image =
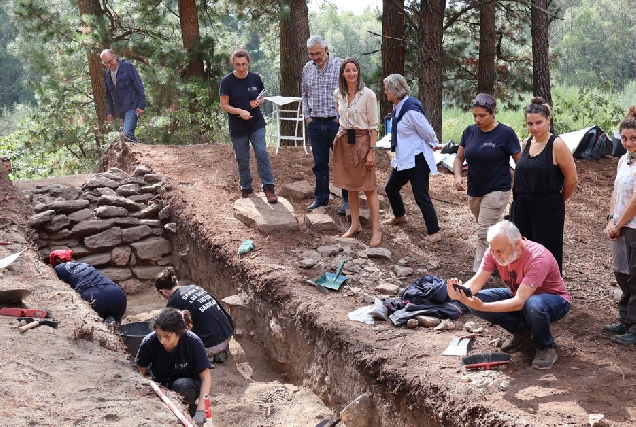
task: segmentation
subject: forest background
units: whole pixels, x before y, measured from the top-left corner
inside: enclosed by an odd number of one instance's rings
[[[527,136],[522,110],[536,94],[553,104],[557,134],[597,124],[609,132],[618,125],[628,106],[636,102],[636,7],[631,0],[382,0],[382,9],[366,9],[363,13],[341,12],[326,0],[310,10],[306,0],[264,0],[249,3],[243,0],[3,0],[0,9],[0,155],[11,155],[15,178],[32,178],[94,171],[104,150],[119,137],[118,130],[107,125],[100,53],[107,46],[136,65],[145,84],[148,106],[136,132],[140,142],[162,144],[228,143],[227,116],[219,107],[218,89],[221,77],[232,70],[227,57],[237,47],[247,47],[252,57],[251,70],[261,74],[269,95],[300,96],[300,73],[307,58],[306,41],[310,34],[324,34],[333,55],[359,58],[366,84],[377,93],[383,117],[391,108],[382,92],[382,78],[391,73],[405,74],[415,96],[422,100],[430,120],[442,142],[451,139],[458,142],[464,128],[471,123],[470,101],[478,91],[493,93],[499,101],[498,120],[513,127],[520,137]]]

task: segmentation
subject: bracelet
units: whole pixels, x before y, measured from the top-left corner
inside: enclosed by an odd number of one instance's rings
[[[606,219],[607,221],[614,218],[614,214],[611,214],[607,215]]]
[[[376,147],[375,146],[371,146],[369,149],[372,151],[376,151]]]

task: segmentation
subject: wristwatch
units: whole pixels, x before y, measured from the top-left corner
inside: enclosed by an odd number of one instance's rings
[[[607,214],[606,220],[609,220],[614,218],[614,214],[609,214],[608,216]]]
[[[375,146],[371,146],[369,149],[372,151],[376,151],[376,147]]]

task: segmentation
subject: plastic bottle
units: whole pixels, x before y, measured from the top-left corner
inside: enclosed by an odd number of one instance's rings
[[[206,423],[206,427],[211,427],[213,426],[212,421],[212,414],[210,401],[209,396],[210,395],[206,394],[204,396],[205,409]]]

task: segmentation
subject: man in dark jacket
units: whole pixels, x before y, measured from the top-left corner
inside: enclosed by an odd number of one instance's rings
[[[127,141],[137,141],[134,133],[138,119],[144,112],[146,105],[144,87],[136,68],[128,61],[118,59],[114,52],[110,49],[105,49],[100,55],[102,62],[106,67],[104,71],[104,77],[106,92],[108,114],[107,119],[110,124],[113,124],[115,116],[123,120],[123,129],[125,137]]]

